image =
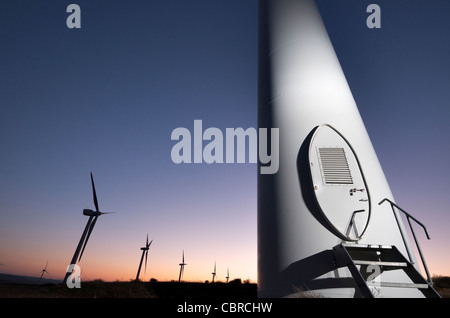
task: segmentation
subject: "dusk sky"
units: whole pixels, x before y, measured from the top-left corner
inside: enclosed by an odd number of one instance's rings
[[[170,139],[174,128],[185,127],[193,133],[195,119],[202,120],[203,128],[257,127],[258,0],[150,0],[42,1],[2,0],[0,7],[0,264],[1,273],[38,276],[48,260],[49,278],[63,278],[88,218],[81,213],[85,208],[94,209],[89,172],[93,172],[100,210],[119,212],[99,217],[80,264],[83,279],[126,280],[135,278],[146,236],[152,239],[147,270],[140,279],[177,280],[183,249],[185,254],[184,280],[197,281],[211,280],[214,263],[217,262],[217,279],[224,281],[228,267],[232,279],[257,281],[257,164],[174,164],[170,153],[176,142]],[[449,231],[450,129],[450,2],[446,0],[317,0],[318,5],[333,44],[397,204],[422,221],[431,233],[428,242],[419,227],[417,231],[431,274],[450,275]],[[81,29],[68,29],[66,8],[73,2],[81,7]],[[381,7],[381,29],[368,29],[366,8],[373,2]]]

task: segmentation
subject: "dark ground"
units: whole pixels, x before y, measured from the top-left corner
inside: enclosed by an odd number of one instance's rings
[[[91,281],[81,283],[81,288],[76,288],[70,289],[63,283],[55,284],[50,283],[44,284],[30,284],[8,283],[0,284],[0,298],[149,298],[172,299],[212,299],[216,300],[225,299],[257,299],[257,285],[248,283],[219,283],[163,282],[113,282]]]
[[[36,281],[25,283],[17,283],[9,281],[0,280],[0,298],[142,298],[175,299],[192,300],[196,299],[219,300],[257,300],[257,285],[252,283],[243,283],[239,280],[233,281],[229,283],[218,282],[214,283],[179,282],[138,282],[134,281],[124,282],[118,282],[90,281],[81,283],[81,288],[76,288],[70,289],[65,284],[59,283],[46,283],[38,285]],[[434,287],[443,298],[450,298],[450,277],[444,276],[433,277]]]

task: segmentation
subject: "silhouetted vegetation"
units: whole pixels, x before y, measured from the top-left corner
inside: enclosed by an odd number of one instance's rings
[[[203,283],[189,282],[151,282],[150,284],[158,298],[177,298],[184,299],[203,298],[219,300],[222,299],[244,299],[257,298],[257,284],[245,283],[243,284],[239,282],[232,282],[228,283],[220,282],[207,282]]]
[[[19,284],[4,284],[0,285],[0,297],[7,298],[156,298],[156,294],[152,290],[150,284],[135,281],[127,282],[104,282],[100,280],[82,282],[81,288],[76,288],[70,289],[64,284],[45,284],[41,285]]]
[[[444,298],[450,298],[450,277],[448,276],[433,276],[432,279],[434,283],[434,287],[437,292]]]
[[[137,281],[121,282],[105,282],[101,280],[88,281],[81,283],[81,288],[76,288],[70,289],[64,284],[20,284],[14,283],[0,284],[0,298],[161,298],[172,299],[176,298],[189,299],[196,298],[223,299],[236,298],[240,299],[251,298],[256,298],[257,294],[256,284],[247,283],[243,284],[235,282],[229,284],[221,282],[210,283],[182,282],[158,282],[155,278],[148,282]]]

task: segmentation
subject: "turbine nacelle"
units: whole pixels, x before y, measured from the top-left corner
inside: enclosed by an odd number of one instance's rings
[[[83,215],[90,216],[99,216],[103,214],[107,214],[114,213],[116,212],[106,212],[94,211],[90,209],[84,209],[83,211]]]
[[[148,240],[148,236],[147,234],[146,245],[145,247],[141,247],[140,249],[144,251],[148,251],[150,246],[151,245],[153,240],[152,239],[149,243]]]

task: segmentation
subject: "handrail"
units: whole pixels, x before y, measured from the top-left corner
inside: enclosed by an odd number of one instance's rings
[[[346,236],[349,237],[351,228],[353,225],[354,227],[355,236],[357,237],[356,241],[358,241],[360,238],[359,234],[358,234],[356,226],[354,222],[354,218],[356,214],[361,212],[365,212],[365,210],[363,208],[362,210],[358,210],[354,211],[350,220],[348,227],[347,226]]]
[[[429,283],[433,283],[430,275],[424,258],[418,241],[411,223],[410,220],[411,219],[421,226],[424,229],[427,239],[430,240],[430,237],[426,228],[424,224],[423,224],[407,212],[401,208],[396,204],[390,200],[386,198],[385,198],[377,204],[380,205],[386,201],[390,203],[391,207],[399,227],[403,239],[405,242],[405,237],[396,214],[394,208],[395,207],[406,215],[410,229],[412,234],[418,251],[424,268],[426,273],[427,277]],[[411,262],[412,258],[408,249],[407,245],[405,244],[408,254]]]

